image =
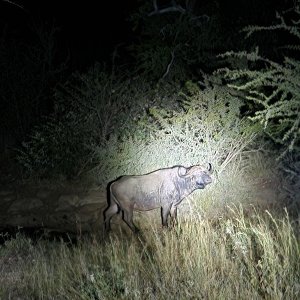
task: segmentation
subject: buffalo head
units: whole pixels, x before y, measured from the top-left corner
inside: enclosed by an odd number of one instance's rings
[[[204,166],[198,165],[192,166],[188,168],[183,167],[179,167],[178,172],[179,177],[183,178],[190,181],[193,186],[194,184],[195,189],[204,189],[206,185],[210,184],[212,182],[212,178],[211,175],[213,171],[212,169],[212,165],[209,163],[207,167],[202,167]]]

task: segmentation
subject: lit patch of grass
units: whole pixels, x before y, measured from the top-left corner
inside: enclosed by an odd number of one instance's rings
[[[189,299],[235,299],[267,298],[274,299],[295,299],[300,296],[300,243],[296,233],[300,231],[299,224],[291,222],[286,212],[284,217],[276,218],[268,212],[259,213],[254,210],[246,217],[242,208],[228,208],[226,215],[218,219],[202,219],[195,217],[181,222],[171,230],[162,229],[158,226],[145,223],[139,236],[130,235],[122,236],[113,231],[105,240],[86,239],[75,246],[60,242],[39,241],[35,244],[21,235],[7,242],[0,250],[1,257],[0,274],[1,279],[0,298],[51,299]]]

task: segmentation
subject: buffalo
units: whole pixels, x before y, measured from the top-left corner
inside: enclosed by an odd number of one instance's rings
[[[161,207],[162,226],[168,226],[168,215],[175,221],[177,217],[177,208],[183,199],[197,189],[203,189],[212,182],[212,167],[209,163],[207,168],[198,164],[187,168],[183,166],[176,166],[169,168],[160,169],[144,175],[130,176],[123,176],[110,184],[109,189],[110,203],[104,213],[104,227],[106,231],[110,230],[110,219],[121,210],[123,213],[123,219],[133,232],[138,232],[138,228],[133,224],[133,211],[146,211]]]

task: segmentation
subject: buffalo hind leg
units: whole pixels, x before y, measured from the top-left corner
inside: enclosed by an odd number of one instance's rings
[[[128,209],[123,209],[123,216],[124,220],[130,228],[134,233],[138,233],[139,231],[139,229],[134,225],[133,220],[133,207],[131,204]]]
[[[170,213],[170,207],[171,209],[170,205],[166,206],[163,206],[161,209],[162,224],[164,227],[168,227],[168,217]]]
[[[118,213],[119,209],[119,208],[115,201],[114,201],[111,196],[110,202],[110,206],[105,210],[104,215],[104,228],[106,232],[110,231],[111,227],[110,226],[110,221],[113,216]]]
[[[173,227],[177,225],[177,206],[172,205],[171,210],[170,208],[171,226]]]

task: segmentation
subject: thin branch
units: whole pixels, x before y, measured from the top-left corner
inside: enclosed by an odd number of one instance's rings
[[[187,11],[180,5],[176,4],[176,2],[174,1],[172,1],[172,5],[171,6],[159,9],[158,5],[157,4],[157,0],[153,0],[153,4],[154,10],[147,15],[150,16],[167,13],[170,12],[177,12],[184,13]]]
[[[162,77],[163,80],[166,76],[167,76],[174,61],[175,57],[175,48],[171,53],[171,60],[167,67],[166,71]]]
[[[6,2],[19,8],[25,10],[23,6],[19,4],[9,0],[3,0],[1,1]]]
[[[158,11],[158,9],[157,0],[153,0],[154,11]]]

